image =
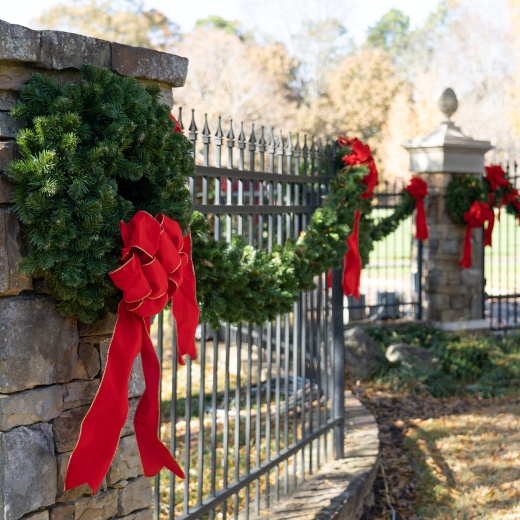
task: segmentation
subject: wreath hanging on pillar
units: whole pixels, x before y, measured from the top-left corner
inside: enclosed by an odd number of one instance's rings
[[[38,74],[20,92],[20,102],[12,111],[13,117],[26,121],[26,126],[17,137],[21,158],[9,164],[8,174],[15,183],[14,200],[18,214],[29,237],[30,253],[20,262],[20,271],[31,276],[43,274],[61,315],[74,316],[87,323],[99,318],[108,310],[115,311],[121,295],[107,274],[118,266],[121,253],[120,221],[128,221],[139,209],[152,214],[164,213],[179,223],[185,233],[191,218],[191,199],[186,184],[194,168],[190,142],[180,133],[174,132],[168,108],[159,102],[160,89],[156,86],[142,87],[135,79],[121,77],[107,70],[87,65],[81,68],[81,81],[59,85],[55,79]]]
[[[520,193],[507,178],[506,173],[500,165],[485,166],[485,176],[465,175],[455,176],[447,186],[446,200],[447,210],[450,217],[455,224],[466,226],[466,234],[464,244],[464,249],[460,265],[465,268],[471,267],[471,228],[484,228],[484,246],[492,246],[492,234],[495,222],[495,210],[500,211],[503,206],[508,213],[513,215],[520,220]]]

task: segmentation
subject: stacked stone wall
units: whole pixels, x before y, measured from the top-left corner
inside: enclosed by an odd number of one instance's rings
[[[98,390],[115,321],[114,315],[92,325],[81,324],[74,319],[60,317],[42,279],[30,279],[19,273],[18,264],[28,247],[11,202],[12,186],[4,173],[5,167],[17,154],[15,138],[21,124],[10,117],[9,110],[17,101],[19,89],[36,72],[52,75],[62,82],[78,79],[78,67],[85,63],[106,67],[116,72],[160,85],[164,103],[172,104],[171,87],[183,86],[187,72],[187,60],[177,56],[57,31],[35,31],[0,21],[0,518],[7,520],[29,519],[38,520],[87,520],[117,518],[147,520],[152,518],[152,499],[151,480],[142,476],[142,469],[133,431],[133,417],[138,401],[144,390],[141,364],[136,360],[129,387],[130,411],[116,455],[100,490],[93,497],[87,485],[64,492],[63,483],[69,458],[78,438],[81,422]]]

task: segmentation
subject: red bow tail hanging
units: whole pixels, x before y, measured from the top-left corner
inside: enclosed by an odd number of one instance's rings
[[[184,245],[186,252],[186,261],[183,272],[184,277],[183,282],[173,296],[172,303],[172,310],[176,323],[177,328],[178,352],[178,360],[180,364],[184,364],[183,355],[188,354],[193,360],[196,356],[196,349],[194,339],[197,326],[199,322],[199,309],[196,297],[196,282],[191,253],[192,249],[191,242],[191,236],[189,233],[184,239]]]
[[[342,285],[345,296],[352,295],[359,301],[359,293],[361,273],[361,258],[359,250],[359,230],[360,210],[356,210],[355,213],[354,224],[352,232],[346,242],[348,246],[348,250],[344,258],[344,264]]]
[[[495,215],[493,210],[490,206],[488,214],[488,222],[484,235],[484,246],[488,246],[492,247],[492,234],[494,226],[495,220]]]
[[[406,189],[408,192],[416,201],[416,234],[415,238],[419,240],[426,240],[428,237],[428,230],[424,205],[423,201],[428,192],[426,182],[422,179],[418,177],[413,177]]]
[[[483,227],[486,222],[490,222],[491,218],[494,218],[494,214],[486,202],[475,201],[470,208],[464,215],[464,220],[467,224],[464,243],[463,256],[460,265],[465,268],[470,268],[472,264],[471,228],[478,228]]]
[[[128,224],[121,223],[121,232],[124,244],[123,253],[123,266],[109,274],[115,285],[123,291],[123,298],[118,307],[118,318],[108,353],[105,370],[98,393],[82,424],[80,437],[71,457],[65,480],[65,490],[87,483],[95,493],[103,480],[115,454],[121,430],[126,420],[128,411],[128,383],[134,359],[141,353],[146,389],[137,408],[134,423],[137,442],[145,476],[153,476],[165,467],[184,479],[184,473],[168,450],[158,438],[160,366],[150,336],[150,317],[159,313],[181,288],[183,296],[180,301],[191,311],[196,307],[196,312],[178,327],[184,331],[179,341],[179,353],[195,356],[194,338],[189,336],[189,331],[195,331],[194,320],[198,321],[198,308],[195,297],[195,279],[191,262],[191,240],[184,238],[180,226],[164,215],[158,215],[157,220],[146,212],[138,211]],[[186,317],[186,312],[175,317]]]

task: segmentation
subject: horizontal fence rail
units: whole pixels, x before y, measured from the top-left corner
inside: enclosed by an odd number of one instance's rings
[[[188,359],[185,368],[175,362],[175,331],[170,317],[159,316],[154,328],[163,370],[161,435],[183,466],[187,478],[183,481],[164,471],[155,480],[155,519],[253,518],[295,488],[334,454],[339,457],[343,448],[343,375],[342,370],[343,348],[334,347],[332,320],[332,296],[323,274],[315,279],[317,289],[300,295],[291,312],[263,325],[222,323],[216,331],[201,323],[196,361]],[[305,230],[313,212],[327,194],[329,182],[334,172],[334,151],[331,143],[279,134],[261,128],[257,135],[253,126],[246,139],[242,123],[237,138],[231,121],[225,138],[220,118],[213,135],[206,120],[199,136],[193,113],[186,133],[193,145],[197,165],[191,188],[195,209],[206,214],[214,239],[230,241],[238,235],[249,245],[269,251]],[[337,308],[341,317],[341,294]]]

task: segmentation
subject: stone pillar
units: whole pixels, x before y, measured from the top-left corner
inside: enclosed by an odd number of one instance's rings
[[[482,320],[483,298],[483,234],[481,229],[472,230],[472,268],[462,269],[459,264],[462,256],[465,231],[465,226],[454,224],[447,213],[445,202],[446,189],[451,179],[460,174],[482,175],[484,170],[484,154],[492,148],[489,142],[476,140],[466,135],[451,121],[451,117],[458,107],[457,99],[452,89],[446,89],[439,100],[439,107],[446,119],[427,136],[417,138],[407,142],[403,146],[410,152],[410,170],[424,179],[428,183],[429,195],[425,201],[426,216],[429,229],[429,239],[423,243],[423,271],[422,276],[424,295],[423,317],[428,320],[443,323],[445,327],[450,327],[446,322],[457,322],[469,320]],[[472,326],[477,326],[477,322],[473,322]]]
[[[188,59],[152,50],[133,47],[68,33],[53,31],[35,31],[0,20],[0,519],[5,520],[31,519],[42,520],[79,520],[117,518],[152,520],[151,480],[142,476],[142,469],[133,431],[133,415],[144,388],[142,369],[137,360],[129,386],[130,412],[116,454],[101,489],[94,497],[86,485],[64,492],[63,483],[69,458],[79,435],[80,424],[94,397],[100,382],[115,321],[114,315],[90,326],[60,316],[41,279],[30,279],[21,275],[17,267],[26,247],[11,201],[12,187],[3,172],[7,164],[16,157],[15,136],[21,125],[10,117],[9,111],[16,101],[20,88],[36,72],[52,75],[63,82],[79,78],[77,69],[85,63],[106,67],[120,74],[159,84],[166,104],[172,105],[172,87],[183,86],[187,73]]]

